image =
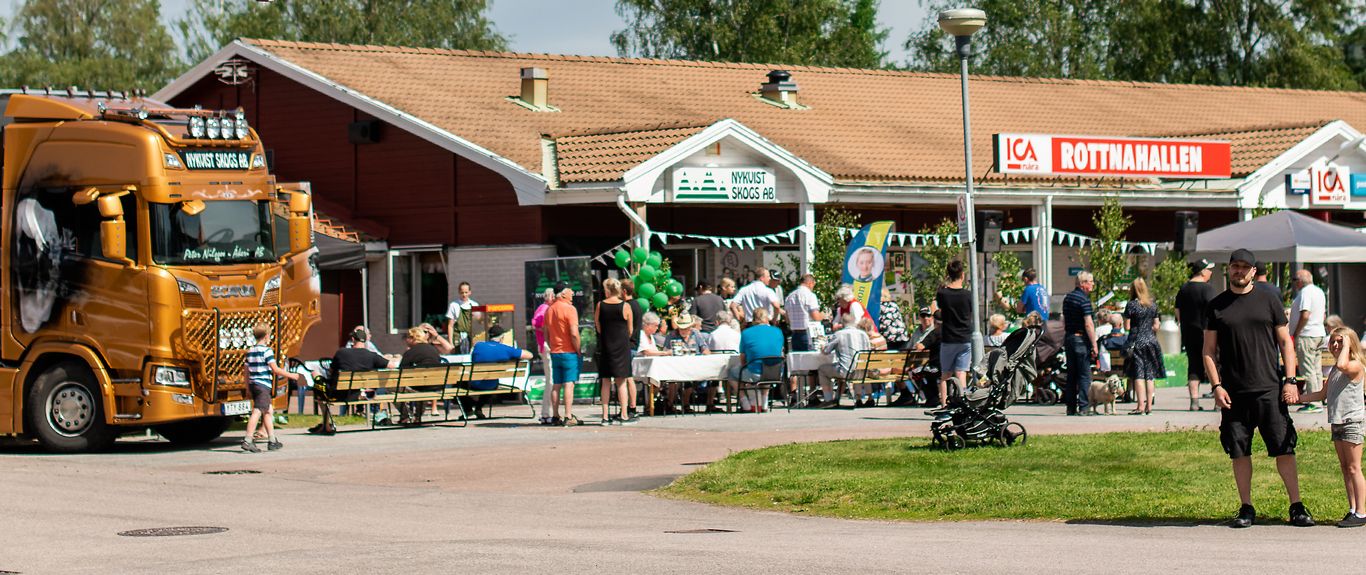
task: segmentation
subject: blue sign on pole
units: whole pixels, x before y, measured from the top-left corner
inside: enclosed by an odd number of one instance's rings
[[[1350,197],[1366,197],[1366,174],[1352,173],[1350,179]]]

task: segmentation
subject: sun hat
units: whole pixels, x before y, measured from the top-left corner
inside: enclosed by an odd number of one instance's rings
[[[689,314],[685,313],[677,316],[674,322],[676,328],[689,328],[693,326],[694,322],[693,317]]]

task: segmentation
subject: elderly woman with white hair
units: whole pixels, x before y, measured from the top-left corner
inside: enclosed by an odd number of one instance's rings
[[[717,326],[710,335],[710,349],[714,352],[739,352],[741,333],[739,329],[739,323],[730,311],[721,311],[716,314],[716,320]]]
[[[851,285],[844,284],[835,292],[836,312],[832,327],[837,330],[847,327],[855,327],[858,320],[864,317],[871,317],[854,293]],[[845,314],[853,317],[852,322],[846,326],[843,322]]]
[[[540,425],[551,425],[553,421],[552,409],[553,403],[550,392],[552,379],[552,368],[545,330],[546,313],[555,300],[555,293],[553,288],[546,288],[543,293],[543,301],[534,312],[531,322],[534,330],[538,353],[541,359],[546,383],[541,406]]]

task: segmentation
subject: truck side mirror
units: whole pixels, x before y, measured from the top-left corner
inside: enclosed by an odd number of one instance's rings
[[[307,215],[302,215],[292,214],[288,217],[289,239],[290,251],[294,254],[298,254],[308,250],[312,247],[312,233],[310,219]]]
[[[121,217],[117,219],[109,219],[101,222],[101,243],[104,256],[108,259],[131,263],[126,253],[126,223]]]

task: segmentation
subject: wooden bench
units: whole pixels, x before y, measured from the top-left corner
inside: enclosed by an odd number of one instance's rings
[[[870,385],[883,388],[906,382],[913,369],[928,362],[930,352],[907,350],[894,351],[890,350],[878,351],[870,350],[857,352],[854,358],[854,369],[848,382],[851,385]],[[890,394],[886,394],[890,403]],[[910,386],[906,385],[908,391]]]
[[[522,403],[527,404],[525,384],[530,372],[530,363],[527,359],[512,362],[481,364],[451,364],[429,367],[391,369],[371,371],[348,371],[337,373],[335,390],[329,390],[329,397],[356,395],[351,399],[329,400],[328,404],[351,407],[416,402],[436,402],[455,401],[459,407],[459,398],[512,394],[520,395]],[[469,381],[492,380],[497,382],[495,389],[479,390],[470,388]],[[459,409],[461,426],[468,424],[468,416],[461,405]],[[441,422],[450,421],[448,409]],[[374,418],[370,416],[371,429],[375,428]],[[362,394],[360,390],[371,390],[371,395]],[[516,386],[520,379],[523,387]]]

